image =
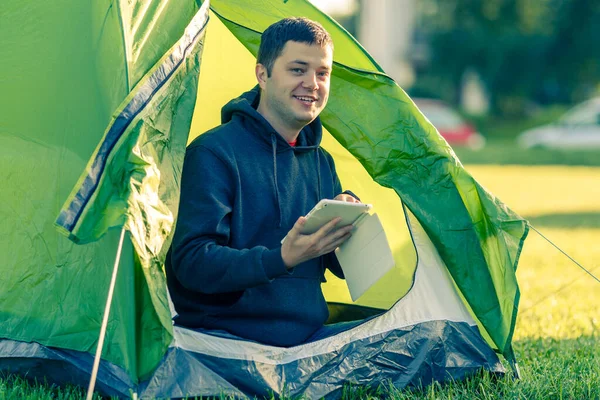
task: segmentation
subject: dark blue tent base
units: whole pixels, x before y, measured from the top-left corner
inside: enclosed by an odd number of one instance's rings
[[[191,396],[232,395],[236,397],[255,396],[269,396],[273,393],[294,396],[302,394],[307,398],[339,398],[345,384],[362,385],[376,387],[381,384],[391,384],[398,388],[417,385],[427,385],[433,381],[460,380],[483,369],[496,373],[504,373],[505,369],[475,327],[463,322],[437,321],[425,322],[350,342],[332,352],[298,359],[284,364],[266,363],[250,359],[229,359],[186,350],[176,345],[171,347],[150,379],[135,386],[122,369],[103,360],[98,377],[97,390],[106,395],[129,397],[135,392],[141,398],[168,398]],[[87,386],[94,357],[87,353],[49,348],[36,343],[27,343],[3,339],[0,343],[0,370],[59,384],[70,383]]]
[[[47,347],[37,343],[29,343],[4,339],[0,343],[0,371],[20,375],[28,379],[60,385],[69,383],[82,386],[87,388],[94,360],[94,356],[88,353]],[[126,373],[119,367],[106,361],[101,361],[96,386],[96,390],[105,395],[111,396],[130,397],[135,386]]]

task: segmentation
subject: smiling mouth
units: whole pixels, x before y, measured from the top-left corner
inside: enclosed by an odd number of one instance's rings
[[[317,100],[317,99],[312,97],[306,96],[292,96],[295,98],[308,105],[316,102]]]

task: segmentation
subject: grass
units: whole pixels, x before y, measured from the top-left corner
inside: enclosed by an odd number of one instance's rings
[[[593,279],[533,231],[525,244],[517,273],[521,292],[520,311],[514,338],[514,346],[524,379],[517,381],[507,376],[498,379],[484,373],[459,382],[438,383],[422,388],[413,388],[401,391],[393,388],[380,388],[375,392],[362,388],[346,388],[343,399],[389,398],[399,399],[600,399],[600,284]],[[517,212],[530,220],[532,225],[596,275],[600,275],[600,167],[467,165],[467,169],[486,187]],[[84,390],[76,387],[59,388],[44,384],[28,382],[14,376],[0,378],[0,399],[84,399]]]
[[[390,389],[391,398],[398,399],[600,399],[600,284],[574,264],[533,230],[524,247],[517,273],[521,292],[520,311],[514,338],[514,346],[521,368],[522,380],[516,381],[507,376],[496,382],[487,374],[470,378],[465,381],[431,385],[425,388],[400,391]],[[511,166],[473,165],[466,167],[482,184],[531,222],[534,227],[595,274],[600,277],[600,168],[557,166]]]
[[[62,387],[51,385],[45,382],[29,381],[21,377],[13,375],[0,377],[0,400],[66,400],[81,399],[85,398],[85,391],[79,387],[70,385]],[[95,395],[93,399],[97,400],[101,398],[99,395]]]
[[[596,149],[588,150],[563,150],[539,148],[529,149],[524,149],[517,147],[515,139],[508,137],[501,138],[493,137],[488,139],[484,150],[478,151],[471,150],[467,148],[454,148],[460,160],[465,164],[511,165],[560,165],[583,166],[600,166],[600,150]]]
[[[480,182],[516,211],[529,220],[533,227],[598,276],[600,270],[600,168],[580,167],[563,167],[473,166],[467,168]],[[600,338],[600,284],[552,246],[535,231],[531,231],[524,247],[517,273],[521,291],[520,311],[515,336],[516,341],[541,338],[562,339],[574,339],[586,336]]]

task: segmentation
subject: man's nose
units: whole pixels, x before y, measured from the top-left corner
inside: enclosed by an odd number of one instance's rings
[[[319,89],[319,85],[316,73],[312,73],[307,75],[305,81],[304,79],[304,84],[305,88],[309,89],[314,91]]]

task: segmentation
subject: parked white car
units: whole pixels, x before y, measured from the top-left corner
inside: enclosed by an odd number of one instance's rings
[[[559,149],[587,149],[600,148],[600,96],[586,101],[576,106],[563,115],[556,123],[541,126],[525,131],[518,136],[517,141],[520,147],[526,148],[541,147]]]

